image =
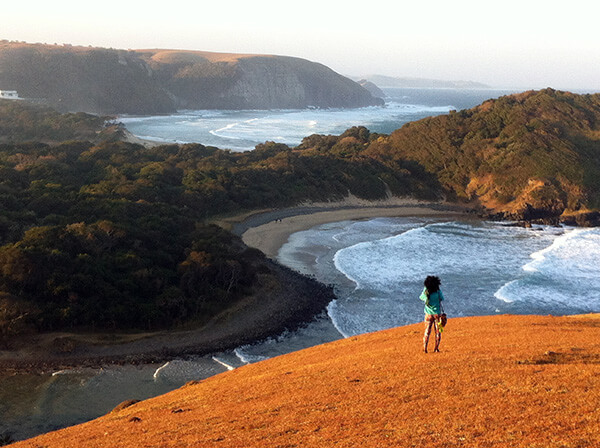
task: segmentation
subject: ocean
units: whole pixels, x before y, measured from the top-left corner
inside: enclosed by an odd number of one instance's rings
[[[551,314],[558,315],[600,312],[600,229],[539,226],[524,228],[505,223],[476,221],[449,221],[427,218],[381,218],[364,221],[349,221],[327,224],[293,234],[277,255],[280,262],[306,275],[313,276],[323,283],[335,285],[337,299],[330,304],[326,314],[296,333],[260,344],[239,348],[236,353],[246,361],[256,361],[309,346],[314,341],[334,340],[336,331],[338,337],[346,337],[418,322],[423,319],[423,304],[418,298],[423,288],[423,281],[427,275],[438,275],[442,280],[442,289],[446,298],[445,311],[452,317],[503,314]]]
[[[408,122],[457,110],[473,107],[488,99],[514,93],[510,90],[478,89],[416,89],[388,88],[383,91],[388,95],[385,105],[353,109],[323,109],[249,110],[234,111],[222,110],[185,110],[172,115],[150,116],[123,116],[119,118],[129,131],[140,138],[165,143],[184,143],[195,142],[235,151],[245,151],[254,149],[256,145],[268,141],[287,144],[293,146],[299,145],[304,137],[314,134],[329,134],[338,135],[353,126],[364,125],[372,132],[388,134]]]

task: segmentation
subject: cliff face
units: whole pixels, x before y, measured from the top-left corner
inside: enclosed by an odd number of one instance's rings
[[[369,92],[353,81],[338,74],[324,65],[297,58],[278,56],[263,56],[218,54],[202,52],[160,50],[140,51],[142,59],[146,61],[162,84],[173,94],[178,107],[184,108],[249,109],[328,107],[358,107],[383,104],[381,100],[372,96]]]
[[[17,90],[22,97],[39,99],[61,110],[101,113],[128,113],[147,114],[171,112],[179,108],[255,109],[321,107],[360,107],[383,103],[359,85],[322,65],[301,59],[288,57],[240,55],[185,51],[159,50],[130,51],[109,49],[12,43],[3,40],[0,44],[0,88]]]
[[[240,76],[237,82],[228,93],[232,97],[241,97],[246,104],[258,104],[263,108],[283,107],[288,108],[302,108],[311,106],[320,107],[357,107],[369,105],[384,104],[356,83],[336,73],[324,65],[318,64],[295,58],[280,58],[257,57],[242,59],[239,64]]]

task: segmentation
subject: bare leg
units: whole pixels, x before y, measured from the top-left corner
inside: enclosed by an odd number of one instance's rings
[[[424,353],[428,353],[428,344],[429,338],[431,331],[432,325],[433,325],[435,321],[430,316],[426,315],[425,320],[425,330],[423,338]]]
[[[441,341],[441,337],[442,335],[440,329],[439,330],[438,323],[439,319],[436,319],[435,324],[434,322],[435,340],[435,345],[434,352],[440,352],[439,348]]]

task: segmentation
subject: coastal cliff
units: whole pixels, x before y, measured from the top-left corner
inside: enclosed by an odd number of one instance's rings
[[[0,41],[0,88],[17,90],[20,96],[44,103],[63,111],[77,111],[114,114],[118,113],[145,114],[170,113],[180,108],[199,109],[239,109],[359,107],[382,104],[382,100],[374,97],[357,83],[340,75],[323,65],[298,58],[262,55],[248,55],[170,50],[124,50],[100,48],[17,43]]]
[[[173,94],[177,107],[184,108],[219,109],[240,109],[255,108],[260,109],[283,108],[330,107],[356,107],[383,104],[381,100],[372,96],[369,92],[353,81],[338,74],[324,65],[293,57],[257,55],[241,55],[201,52],[166,50],[142,50],[137,53],[146,62],[162,85]]]

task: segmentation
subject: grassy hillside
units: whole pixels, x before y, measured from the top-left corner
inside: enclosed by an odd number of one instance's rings
[[[532,91],[488,101],[475,108],[410,123],[386,137],[373,142],[363,154],[381,161],[411,160],[419,163],[442,184],[450,198],[466,201],[476,200],[489,209],[511,216],[528,219],[557,217],[600,208],[600,95],[579,95],[548,89],[536,92]]]
[[[597,315],[562,317],[532,316],[500,316],[451,319],[444,333],[441,354],[425,354],[421,352],[422,323],[343,340],[236,369],[159,397],[116,410],[102,418],[16,444],[15,448],[44,446],[48,448],[137,446],[152,447],[305,447],[309,446],[372,447],[420,447],[427,448],[480,447],[575,448],[600,446],[597,424],[600,414],[599,401],[600,321]]]

